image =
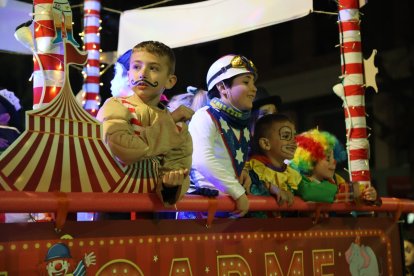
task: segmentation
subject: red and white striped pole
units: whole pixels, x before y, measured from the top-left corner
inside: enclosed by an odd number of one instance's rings
[[[33,4],[34,8],[34,35],[36,43],[37,57],[34,55],[33,92],[33,109],[39,108],[50,102],[59,93],[64,81],[64,54],[63,43],[53,44],[52,46],[52,41],[55,36],[55,30],[52,9],[54,0],[34,0]]]
[[[99,0],[84,0],[84,47],[88,54],[88,60],[83,72],[84,77],[83,92],[84,93],[82,102],[83,108],[93,116],[96,116],[99,108],[100,102],[99,89],[100,91],[100,22],[101,24],[100,15],[101,4]]]
[[[371,185],[371,178],[369,166],[369,148],[368,133],[366,123],[365,100],[365,91],[363,57],[361,47],[360,21],[359,14],[359,5],[358,0],[339,0],[338,4],[339,16],[338,23],[339,27],[340,47],[341,51],[342,83],[335,85],[333,90],[343,101],[345,116],[347,139],[348,162],[350,181],[357,182],[364,186]]]

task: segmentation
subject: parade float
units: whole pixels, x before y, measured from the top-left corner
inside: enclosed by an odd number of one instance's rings
[[[285,275],[401,275],[403,264],[398,220],[403,213],[414,212],[414,202],[406,199],[382,198],[382,206],[371,206],[353,203],[306,203],[297,197],[292,207],[281,206],[271,197],[249,196],[251,211],[297,211],[307,216],[263,219],[217,219],[214,212],[235,210],[235,203],[225,194],[212,199],[190,194],[173,206],[164,207],[155,194],[140,191],[139,176],[124,170],[112,156],[103,142],[101,125],[94,117],[99,106],[99,75],[96,68],[99,64],[99,1],[87,0],[84,5],[85,31],[84,51],[79,50],[79,44],[72,37],[70,6],[67,1],[34,0],[34,44],[31,31],[25,24],[16,31],[16,38],[34,53],[34,109],[26,112],[26,129],[12,145],[0,156],[0,212],[54,213],[54,221],[48,222],[0,224],[0,275]],[[341,0],[338,4],[338,19],[342,72],[338,72],[341,82],[332,89],[342,100],[345,113],[350,180],[370,186],[368,134],[365,121],[364,94],[366,86],[372,86],[372,66],[362,60],[359,24],[359,3],[355,0]],[[312,1],[289,1],[289,5],[280,1],[245,1],[249,6],[242,18],[255,18],[256,25],[246,20],[219,29],[222,34],[203,32],[203,38],[189,34],[182,37],[193,38],[176,45],[173,34],[170,40],[148,34],[134,40],[156,39],[174,47],[202,42],[304,16],[312,10]],[[136,212],[136,219],[129,221],[75,221],[67,219],[67,214],[76,212]],[[187,220],[149,220],[140,218],[140,212],[207,211],[207,219]],[[85,65],[84,95],[82,103],[77,102],[70,84],[68,64]],[[215,5],[234,5],[235,1],[220,1],[214,0],[179,7],[151,9],[143,11],[143,18],[152,17],[154,13],[171,13],[211,7],[211,2]],[[372,216],[324,216],[328,211],[343,215],[352,211],[376,213]],[[283,19],[269,12],[269,4],[287,8],[280,13],[289,15]],[[134,45],[124,41],[128,29],[120,32],[120,53]],[[127,12],[121,21],[140,20]]]

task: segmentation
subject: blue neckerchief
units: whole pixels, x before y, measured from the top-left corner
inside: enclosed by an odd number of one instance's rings
[[[249,121],[249,117],[245,118],[243,113],[235,110],[215,98],[207,110],[207,111],[211,116],[217,127],[222,137],[223,141],[232,160],[233,168],[237,176],[240,176],[248,155],[248,146],[250,139],[250,132],[248,126],[244,121]],[[240,130],[240,139],[237,138],[230,126],[236,129]]]
[[[249,109],[249,111],[240,111],[226,104],[219,99],[217,98],[213,98],[210,102],[210,106],[214,108],[215,109],[220,110],[222,114],[222,117],[225,118],[226,122],[230,124],[233,127],[237,129],[241,129],[245,127],[249,126],[251,113]]]

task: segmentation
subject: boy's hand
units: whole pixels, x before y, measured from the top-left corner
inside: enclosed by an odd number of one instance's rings
[[[247,197],[246,194],[241,195],[236,201],[236,210],[233,212],[231,217],[234,218],[242,217],[248,212],[249,206],[249,202]]]
[[[180,170],[175,170],[169,171],[165,173],[164,174],[162,178],[163,184],[165,187],[169,187],[169,188],[182,185],[184,180],[184,178],[188,176],[189,170],[187,169],[178,169]]]
[[[371,186],[366,186],[362,192],[361,195],[362,199],[368,201],[375,201],[377,198],[377,194],[376,189]]]
[[[281,190],[277,187],[272,185],[270,188],[270,193],[276,196],[277,202],[279,206],[281,206],[286,203],[290,207],[293,203],[294,199],[294,195],[289,191],[285,191]]]
[[[185,122],[191,119],[191,118],[194,113],[195,112],[191,109],[183,105],[180,105],[179,107],[174,110],[171,114],[175,123],[181,122]]]
[[[238,180],[240,184],[244,187],[248,195],[249,193],[250,195],[250,187],[252,182],[249,174],[246,170],[242,170],[241,174]]]
[[[290,191],[283,191],[285,194],[286,198],[286,202],[288,206],[288,207],[292,206],[292,205],[294,201],[294,196],[292,192]]]

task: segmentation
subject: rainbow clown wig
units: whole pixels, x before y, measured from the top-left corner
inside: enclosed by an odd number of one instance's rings
[[[315,165],[319,161],[323,159],[328,155],[329,155],[331,150],[333,150],[334,159],[338,162],[344,161],[346,158],[346,153],[343,147],[338,140],[334,135],[328,132],[324,131],[320,131],[317,129],[313,129],[302,133],[296,136],[297,148],[295,152],[294,157],[291,163],[290,162],[291,167],[297,170],[302,174],[307,175],[311,175]]]

